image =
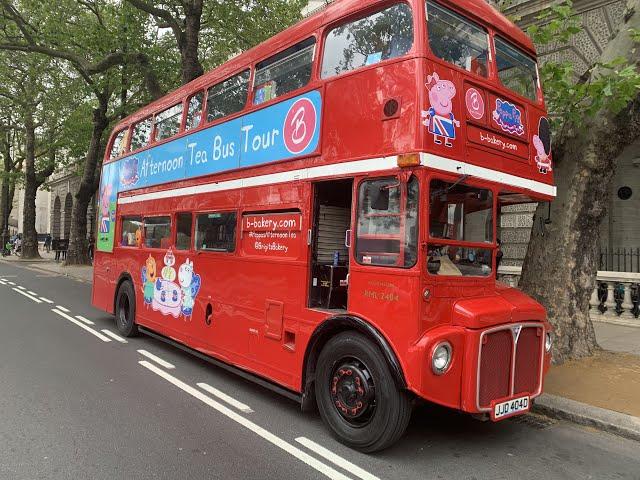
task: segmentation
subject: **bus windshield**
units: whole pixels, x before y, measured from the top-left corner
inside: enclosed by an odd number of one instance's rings
[[[451,183],[440,180],[432,180],[430,186],[429,219],[429,232],[430,240],[429,249],[428,270],[431,274],[455,276],[487,276],[491,274],[494,236],[494,208],[493,195],[490,190],[468,186],[461,183]],[[487,244],[487,248],[478,247],[478,243]]]

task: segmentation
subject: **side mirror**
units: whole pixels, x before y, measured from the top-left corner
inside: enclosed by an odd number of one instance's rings
[[[370,190],[371,199],[371,208],[375,210],[385,211],[389,209],[389,189],[372,186]]]

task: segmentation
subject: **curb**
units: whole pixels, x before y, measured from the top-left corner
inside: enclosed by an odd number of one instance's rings
[[[559,396],[548,394],[543,394],[535,400],[533,411],[552,417],[567,420],[578,424],[592,427],[636,441],[640,441],[640,418],[610,410],[586,404]]]
[[[24,268],[45,273],[69,278],[88,284],[92,284],[92,278],[88,279],[70,272],[66,271],[50,269],[44,266],[51,262],[48,260],[35,260],[9,261],[0,259],[0,263],[3,263],[15,266],[19,268]]]

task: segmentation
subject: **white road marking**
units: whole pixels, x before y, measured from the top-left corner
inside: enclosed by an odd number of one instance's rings
[[[235,408],[245,413],[252,413],[255,411],[247,405],[239,401],[219,390],[205,383],[198,383],[197,386],[224,401]]]
[[[40,299],[41,300],[46,303],[51,304],[55,303],[51,300],[50,300],[47,298],[41,296]]]
[[[19,288],[13,288],[13,290],[22,295],[28,298],[37,303],[43,303],[38,298],[34,297],[23,291],[18,289]]]
[[[165,368],[170,369],[174,369],[175,367],[174,365],[149,352],[145,350],[141,349],[136,351],[141,354],[154,361]]]
[[[22,286],[17,286],[18,289],[22,290],[26,290],[26,287]]]
[[[70,310],[62,306],[58,305],[56,305],[56,307],[57,309],[66,313],[69,313],[70,311]]]
[[[14,286],[16,285],[16,283],[11,281],[8,281],[8,284]]]
[[[305,437],[297,437],[295,440],[309,449],[338,466],[352,474],[364,480],[380,480],[379,477],[375,476],[359,467],[309,439]]]
[[[94,322],[80,315],[76,315],[75,318],[89,325],[94,325]]]
[[[129,342],[128,341],[116,334],[107,329],[102,329],[101,331],[106,335],[121,343],[125,344]]]
[[[28,293],[34,296],[38,296],[38,294],[36,292],[32,291],[29,290]]]
[[[185,392],[196,398],[225,416],[248,429],[269,442],[290,454],[329,478],[333,480],[350,480],[348,477],[329,466],[311,456],[295,446],[285,441],[234,411],[168,373],[147,361],[139,361],[139,364],[168,381]]]
[[[89,327],[83,323],[70,316],[65,313],[58,310],[54,308],[52,311],[62,317],[68,320],[90,333],[97,337],[104,342],[111,342],[111,339],[105,336],[99,332]]]
[[[2,279],[0,279],[0,284],[5,285],[7,285],[6,281]]]

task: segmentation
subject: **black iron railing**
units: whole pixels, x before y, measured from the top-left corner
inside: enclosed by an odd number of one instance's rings
[[[640,273],[640,248],[601,248],[600,253],[599,271],[629,272],[634,273]]]

